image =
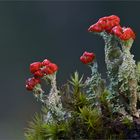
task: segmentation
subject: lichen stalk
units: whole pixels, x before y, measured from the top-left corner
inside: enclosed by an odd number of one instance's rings
[[[137,79],[138,85],[137,96],[139,102],[140,100],[140,62],[138,62],[137,65],[136,69]]]
[[[51,82],[51,89],[48,97],[45,102],[46,106],[48,107],[49,111],[47,115],[48,116],[44,116],[45,122],[50,123],[53,121],[58,120],[56,121],[60,121],[64,119],[65,112],[64,111],[62,106],[61,99],[59,94],[59,90],[57,89],[56,80],[56,72],[55,74],[47,76],[47,80],[49,79]]]
[[[134,59],[132,58],[135,56],[130,53],[130,49],[132,44],[131,42],[131,46],[129,43],[130,46],[126,46],[126,44],[122,44],[123,54],[123,62],[119,69],[119,71],[118,76],[120,85],[119,90],[120,90],[119,92],[123,93],[127,98],[128,96],[128,101],[130,114],[136,117],[139,117],[139,114],[137,110],[137,101],[138,97],[137,96],[138,92],[137,94],[138,85],[137,81],[136,66]]]
[[[86,87],[88,87],[87,93],[88,95],[88,99],[92,101],[92,107],[97,107],[101,114],[101,106],[100,99],[99,99],[102,93],[104,92],[105,88],[105,82],[101,77],[101,75],[98,71],[98,67],[97,62],[94,62],[92,67],[90,64],[91,72],[92,70],[91,76],[90,78],[89,76],[85,82]]]
[[[109,86],[110,93],[108,97],[108,100],[113,103],[112,104],[113,112],[119,111],[119,110],[122,105],[119,100],[120,96],[118,92],[118,76],[117,74],[119,70],[119,66],[121,65],[122,61],[122,52],[118,46],[118,40],[113,36],[112,35],[105,32],[102,32],[101,35],[103,38],[105,42],[105,61],[108,73],[106,74],[108,74],[109,82],[110,83]]]
[[[44,91],[42,89],[40,84],[38,84],[34,87],[33,92],[36,99],[37,97],[37,100],[40,100],[43,104],[45,102],[44,97],[43,93],[44,95]]]

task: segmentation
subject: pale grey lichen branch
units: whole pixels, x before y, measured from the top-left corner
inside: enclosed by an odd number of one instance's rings
[[[138,84],[138,93],[137,91],[138,98],[137,96],[139,102],[140,100],[140,62],[137,63],[136,71]]]
[[[61,99],[59,94],[59,90],[57,89],[56,80],[56,73],[50,75],[46,75],[41,79],[45,80],[47,85],[50,84],[51,86],[51,88],[49,94],[46,95],[44,91],[42,89],[40,84],[37,84],[34,89],[33,92],[34,92],[34,96],[46,106],[48,110],[48,113],[44,115],[44,121],[47,123],[52,123],[52,122],[64,120],[66,115],[67,115],[66,112],[65,112],[61,102]]]
[[[88,96],[88,100],[92,102],[92,106],[96,107],[101,111],[100,99],[99,99],[102,93],[104,92],[105,88],[105,81],[101,78],[101,74],[99,74],[98,69],[98,67],[97,62],[94,62],[92,67],[90,64],[91,72],[92,70],[91,77],[88,77],[86,81],[85,80],[85,85],[88,90],[86,92]]]
[[[45,103],[44,96],[45,98],[44,91],[42,89],[41,85],[39,84],[38,84],[34,87],[33,91],[35,98],[43,103]]]
[[[130,52],[131,45],[132,47],[133,40],[129,40],[128,42],[122,43],[123,57],[123,62],[119,69],[119,71],[118,76],[120,85],[119,90],[120,90],[119,92],[123,94],[128,98],[129,108],[130,114],[134,116],[139,117],[139,114],[137,110],[137,94],[138,86],[137,79],[136,66],[134,58],[133,60],[134,54],[133,56]]]
[[[122,63],[122,52],[120,48],[119,47],[119,41],[112,35],[108,33],[104,32],[103,31],[100,35],[102,36],[105,42],[105,46],[104,51],[105,49],[105,61],[107,69],[107,73],[109,81],[109,87],[110,93],[107,98],[108,98],[108,99],[112,104],[113,113],[114,112],[116,112],[120,110],[120,109],[122,110],[123,105],[124,104],[120,103],[120,96],[118,92],[119,87],[118,76],[117,74],[119,70],[119,67]]]
[[[48,116],[44,116],[45,120],[45,122],[50,123],[56,120],[59,121],[63,120],[66,117],[64,117],[66,113],[64,110],[62,106],[61,99],[59,94],[59,90],[57,89],[56,82],[56,73],[52,75],[48,75],[46,80],[50,80],[51,84],[51,89],[47,98],[45,101],[45,103],[47,107],[49,110],[48,114],[46,115]]]

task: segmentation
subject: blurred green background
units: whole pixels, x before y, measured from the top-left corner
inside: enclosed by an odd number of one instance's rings
[[[29,63],[36,61],[41,61],[46,58],[48,58],[59,65],[59,71],[57,77],[58,85],[65,83],[67,79],[76,69],[82,74],[89,75],[90,73],[89,69],[80,62],[79,58],[84,51],[95,51],[99,66],[99,70],[105,79],[106,75],[104,60],[104,43],[102,39],[87,32],[89,26],[97,21],[100,17],[113,14],[118,15],[121,19],[121,24],[125,26],[129,26],[133,28],[136,33],[136,39],[131,52],[134,54],[137,61],[140,60],[140,12],[139,14],[140,6],[140,2],[133,2],[123,1],[125,2],[101,1],[87,1],[71,1],[67,2],[61,1],[45,2],[41,2],[0,2],[0,86],[0,140],[24,140],[24,130],[27,126],[28,121],[30,121],[35,112],[39,112],[41,104],[34,99],[32,93],[25,90],[25,80],[31,76],[29,72]]]

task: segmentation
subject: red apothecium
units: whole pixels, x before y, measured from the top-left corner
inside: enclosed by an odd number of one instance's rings
[[[34,73],[34,77],[39,78],[43,77],[44,75],[41,69],[40,69]]]
[[[131,28],[130,27],[126,28],[124,27],[122,28],[123,30],[123,34],[120,38],[120,39],[125,40],[129,40],[130,38],[135,39],[135,34]]]
[[[111,33],[115,35],[122,40],[124,40],[125,41],[131,39],[129,38],[135,39],[135,34],[131,28],[129,26],[128,28],[119,26],[115,26],[114,29],[113,27]]]
[[[95,54],[94,53],[90,53],[85,51],[81,57],[80,56],[80,61],[84,64],[88,64],[92,62],[93,62],[93,61],[95,58]]]
[[[52,74],[58,70],[58,66],[57,65],[53,63],[49,63],[47,66],[42,69],[42,72],[46,74]]]
[[[46,59],[42,62],[35,62],[31,64],[30,65],[30,71],[33,75],[34,76],[33,78],[29,78],[26,82],[26,88],[27,90],[31,90],[32,91],[35,86],[39,83],[40,83],[40,79],[44,76],[46,75],[53,74],[58,70],[58,66],[50,61],[51,60]]]
[[[42,62],[42,66],[45,66],[51,63],[51,61],[47,59],[46,59]]]
[[[26,89],[32,91],[36,85],[40,83],[40,80],[33,77],[34,78],[29,78],[26,82]]]
[[[30,72],[33,73],[34,73],[39,70],[41,66],[41,62],[35,62],[31,64],[30,65]]]
[[[110,15],[112,16],[106,16],[99,19],[98,22],[90,26],[88,30],[90,32],[100,32],[105,31],[110,32],[113,27],[119,25],[120,23],[120,18],[119,17],[115,15]]]

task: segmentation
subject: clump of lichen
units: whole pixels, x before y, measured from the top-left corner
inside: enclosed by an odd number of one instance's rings
[[[105,43],[105,62],[107,70],[107,75],[109,82],[107,84],[105,79],[102,79],[101,75],[98,71],[98,65],[96,59],[95,54],[91,52],[84,52],[80,59],[82,63],[88,66],[91,70],[91,75],[84,80],[84,76],[79,76],[78,72],[75,72],[67,82],[61,88],[57,87],[56,76],[58,70],[58,66],[47,59],[42,62],[35,62],[30,65],[30,71],[33,75],[33,78],[29,78],[26,83],[26,88],[31,91],[33,91],[34,96],[41,101],[43,105],[42,110],[40,115],[35,115],[34,119],[30,124],[25,133],[27,140],[39,140],[74,139],[136,139],[140,138],[140,120],[139,116],[140,100],[140,66],[139,62],[136,66],[135,60],[133,59],[134,55],[131,54],[130,50],[135,39],[135,35],[132,29],[128,27],[121,27],[119,17],[114,15],[105,17],[99,19],[97,23],[93,24],[88,30],[93,33],[97,34],[103,38]],[[49,93],[45,93],[42,88],[41,85],[44,80],[47,85],[51,86]]]

